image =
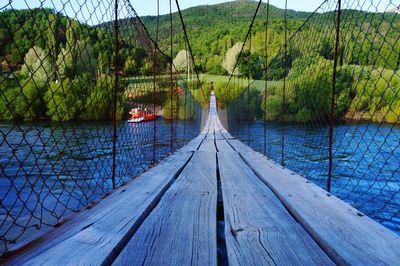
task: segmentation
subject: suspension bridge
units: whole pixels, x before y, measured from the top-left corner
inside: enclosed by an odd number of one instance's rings
[[[400,73],[399,4],[392,1],[326,0],[313,12],[296,12],[286,8],[280,9],[261,1],[237,1],[198,9],[201,18],[207,18],[209,26],[197,23],[192,11],[181,10],[178,1],[169,1],[169,14],[161,15],[157,0],[157,16],[139,17],[130,0],[107,0],[99,1],[69,0],[61,5],[45,0],[39,5],[11,1],[0,9],[0,225],[0,264],[11,265],[373,265],[398,265],[400,260]],[[231,32],[214,29],[207,33],[217,40],[193,44],[193,38],[216,23],[232,26]],[[215,76],[206,73],[219,70],[225,75]],[[240,41],[233,45],[232,36]],[[225,58],[218,58],[223,50]]]
[[[261,154],[256,152],[233,137],[225,130],[219,121],[214,93],[212,95],[207,123],[199,136],[155,167],[115,191],[93,208],[78,214],[65,224],[26,247],[14,258],[6,262],[10,265],[59,265],[101,265],[105,264],[124,265],[215,265],[219,262],[234,265],[332,265],[337,264],[396,265],[400,256],[400,240],[398,236],[352,207],[304,178],[278,165]]]

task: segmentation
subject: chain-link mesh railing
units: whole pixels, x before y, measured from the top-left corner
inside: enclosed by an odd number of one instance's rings
[[[3,253],[36,237],[47,229],[60,224],[71,214],[91,205],[186,143],[199,133],[201,118],[201,108],[191,95],[198,92],[188,86],[197,82],[193,73],[195,69],[189,52],[183,56],[187,67],[179,69],[171,62],[177,51],[176,46],[185,47],[187,40],[185,36],[173,34],[169,43],[158,46],[158,26],[151,36],[128,0],[115,0],[89,1],[81,0],[53,1],[41,0],[37,1],[9,1],[0,7],[0,221],[0,251]],[[171,22],[169,34],[182,31],[183,24],[170,16]]]
[[[256,15],[265,18],[264,53],[257,52],[252,44],[253,34],[245,40],[242,51],[237,58],[238,66],[231,76],[231,89],[225,94],[234,99],[228,106],[228,127],[232,134],[273,160],[306,177],[397,233],[400,232],[400,75],[400,29],[399,2],[393,1],[326,0],[294,31],[293,20],[285,15],[281,20],[269,20],[268,9]],[[270,25],[283,24],[285,38],[278,53],[270,50],[276,30]]]

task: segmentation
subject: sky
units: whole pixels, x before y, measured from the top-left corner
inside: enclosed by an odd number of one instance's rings
[[[320,4],[324,0],[288,0],[288,8],[300,11],[314,11]],[[156,6],[157,0],[149,0],[145,1],[132,1],[135,5],[134,7],[137,11],[139,15],[156,15],[157,5]],[[203,5],[209,5],[227,2],[230,2],[226,0],[179,0],[179,5],[181,10],[194,6]],[[163,14],[169,13],[169,0],[160,0],[160,13]],[[270,4],[281,8],[285,8],[285,0],[270,0]],[[172,0],[174,4],[176,0]],[[266,0],[262,2],[267,2]],[[175,4],[172,6],[175,7]]]
[[[100,22],[113,20],[114,16],[113,11],[115,0],[0,0],[0,10],[12,8],[16,9],[40,7],[51,7],[58,11],[62,10],[62,13],[67,14],[68,16],[77,18],[82,22],[84,21],[90,25],[94,25]],[[398,0],[348,0],[344,1],[344,5],[351,5],[351,8],[373,11],[382,11],[394,8],[394,4],[389,4]],[[128,16],[124,2],[129,1],[135,9],[139,16],[153,15],[157,15],[157,0],[118,0],[123,9],[120,15],[121,18]],[[314,11],[324,0],[287,0],[288,9],[300,11]],[[230,1],[224,0],[179,0],[180,9],[182,10],[191,7],[201,5],[209,5],[221,3]],[[158,0],[160,4],[160,14],[165,14],[169,13],[169,0]],[[270,4],[281,8],[285,8],[285,0],[270,0]],[[172,12],[177,11],[175,0],[172,0]],[[334,3],[335,0],[329,0],[330,3]],[[262,1],[267,3],[267,0]]]
[[[37,7],[43,4],[43,6],[54,6],[58,9],[63,6],[75,5],[76,6],[81,5],[85,2],[94,3],[93,5],[102,0],[1,0],[4,4],[0,4],[0,9],[5,4],[11,2],[14,8],[25,8],[28,6],[33,7]],[[140,16],[151,15],[157,15],[157,0],[132,0],[130,1]],[[314,11],[323,0],[306,0],[308,1],[300,0],[288,0],[288,8],[301,11]],[[209,5],[227,2],[227,0],[179,0],[179,5],[182,10],[191,7],[201,5]],[[169,13],[169,0],[158,0],[160,4],[160,14],[165,14]],[[270,4],[282,8],[285,6],[285,0],[270,0]],[[172,0],[172,10],[177,11],[175,0]],[[112,3],[114,1],[106,0],[104,2]],[[122,3],[124,0],[120,0]],[[262,2],[267,2],[266,0]]]

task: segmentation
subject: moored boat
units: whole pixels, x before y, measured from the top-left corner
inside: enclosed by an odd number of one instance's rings
[[[135,109],[130,109],[132,110],[128,113],[132,116],[131,117],[128,121],[130,123],[137,123],[151,121],[157,119],[157,115],[155,113],[151,112],[148,111],[146,107],[144,110],[140,108],[133,108]]]

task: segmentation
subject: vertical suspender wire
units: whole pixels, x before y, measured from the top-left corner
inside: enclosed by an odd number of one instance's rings
[[[239,97],[243,95],[240,94],[240,86],[239,79],[238,77],[234,77],[236,80],[236,94],[237,94],[236,98],[239,99],[238,103],[238,107],[243,105],[242,100],[243,102],[243,97]],[[239,116],[238,114],[240,113],[235,114],[237,115],[238,125],[236,129],[237,129],[237,133],[240,137],[241,132],[240,131],[240,127],[242,119],[241,116],[242,118],[241,113]]]
[[[331,180],[333,164],[333,137],[334,117],[335,105],[336,83],[337,68],[339,48],[340,29],[341,7],[341,0],[338,0],[337,4],[338,10],[337,9],[336,32],[336,36],[334,56],[334,61],[332,77],[332,86],[331,95],[329,123],[329,167],[328,171],[327,190],[329,193],[331,190]]]
[[[245,96],[245,92],[246,88],[244,86],[245,82],[244,84],[244,80],[243,77],[239,76],[237,76],[241,78],[240,79],[241,87],[244,88],[243,92],[243,96]],[[245,140],[244,139],[245,135],[245,126],[244,124],[242,129],[242,127],[240,127],[241,135],[241,139]],[[244,115],[244,121],[242,122],[246,123],[245,122],[246,117]]]
[[[118,0],[115,0],[114,7],[114,13],[115,17],[114,24],[115,44],[115,48],[114,71],[114,80],[113,103],[113,138],[112,161],[112,186],[114,190],[116,187],[115,177],[116,169],[116,155],[117,133],[117,99],[119,87],[119,51],[120,47],[119,42],[119,36],[118,13]]]
[[[247,99],[248,117],[247,121],[248,127],[248,144],[250,147],[250,139],[251,141],[250,134],[251,132],[250,127],[251,117],[250,110],[251,112],[250,105],[250,73],[248,73],[247,80],[247,95],[248,99]],[[251,53],[252,47],[252,35],[251,30],[250,28],[250,33],[249,38],[250,36],[249,43],[249,48],[250,52],[249,57],[247,61],[248,64],[250,64]]]
[[[159,0],[157,0],[157,22],[156,29],[155,44],[152,53],[153,51],[153,114],[156,114],[156,72],[157,54],[157,50],[155,45],[158,43],[159,23]],[[156,155],[157,135],[157,120],[156,118],[153,122],[153,155],[152,162],[153,164],[157,161]]]
[[[195,64],[195,58],[191,47],[186,29],[186,28],[181,11],[178,0],[175,0],[176,5],[181,23],[182,24],[182,28],[187,45],[188,51],[189,49],[189,54],[193,63],[194,66]],[[196,73],[197,81],[198,85],[200,85],[200,79],[197,71],[195,71]],[[204,98],[206,99],[209,95],[206,96],[204,93],[203,88],[200,86],[199,86],[200,88]],[[194,68],[193,70],[195,70]]]
[[[186,50],[186,54],[187,74],[186,88],[184,90],[184,115],[183,119],[184,125],[184,130],[183,137],[185,145],[187,141],[186,138],[186,131],[187,113],[187,93],[189,89],[189,73],[190,75],[189,67],[190,69],[189,60],[189,53],[187,48],[187,44],[184,40]]]
[[[199,76],[199,75],[195,67],[196,66],[195,62],[195,58],[193,54],[193,53],[189,40],[182,14],[180,9],[179,2],[180,1],[176,0],[175,1],[179,16],[182,26],[182,27],[188,50],[190,56],[189,63],[192,62],[193,66],[193,72],[195,72],[197,79],[197,88],[201,90],[202,95],[204,99],[208,99],[207,98],[209,95],[206,96],[203,89]],[[186,103],[185,101],[185,105],[186,107]]]
[[[268,38],[269,18],[269,0],[267,2],[266,12],[265,33],[265,45],[264,49],[265,53],[264,62],[264,74],[265,78],[264,95],[263,117],[264,135],[264,155],[268,156],[266,151],[267,147],[266,141],[267,139],[266,114],[266,103],[267,99],[268,79]]]
[[[238,89],[238,96],[240,100],[239,99],[238,105],[240,109],[239,109],[242,113],[242,107],[244,103],[243,97],[241,97],[243,92],[241,90],[241,80],[238,75],[237,77]],[[237,128],[239,137],[242,138],[241,124],[242,124],[242,116],[241,112],[239,116],[238,114],[238,126]]]
[[[287,66],[287,15],[287,0],[285,0],[285,9],[284,13],[285,27],[284,33],[285,37],[284,52],[284,77],[283,81],[282,102],[281,106],[282,110],[281,118],[282,128],[282,137],[281,135],[282,140],[281,147],[282,151],[281,156],[281,162],[282,166],[285,166],[285,160],[284,162],[285,156],[284,157],[285,141],[285,122],[286,102],[286,86]]]
[[[236,114],[236,110],[238,110],[238,100],[239,102],[238,93],[238,86],[237,82],[236,77],[234,77],[233,84],[234,95],[235,95],[234,99],[234,104],[232,108],[232,113],[233,113],[231,118],[232,120],[232,127],[229,126],[229,130],[231,130],[233,129],[236,135],[236,130],[238,126],[237,124],[238,120],[238,116]]]
[[[170,23],[170,102],[171,124],[170,149],[171,154],[173,151],[173,140],[174,124],[173,95],[173,41],[172,14],[172,4],[171,0],[169,0],[169,9],[170,15],[169,13]]]

